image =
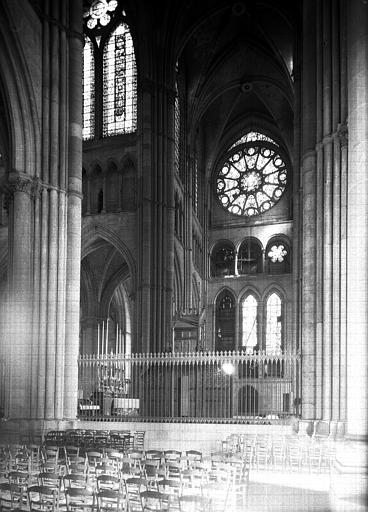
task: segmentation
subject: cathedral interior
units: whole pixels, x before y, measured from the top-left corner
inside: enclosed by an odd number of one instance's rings
[[[150,447],[213,450],[230,435],[292,435],[334,442],[328,492],[330,510],[363,510],[367,475],[368,205],[368,5],[366,0],[171,0],[2,0],[0,10],[0,438],[12,441],[76,429],[145,431]]]

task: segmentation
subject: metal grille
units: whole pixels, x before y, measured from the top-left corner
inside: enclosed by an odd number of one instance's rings
[[[255,422],[282,421],[296,413],[294,405],[298,403],[299,393],[299,369],[300,359],[298,354],[267,355],[263,352],[251,355],[244,352],[225,352],[201,353],[133,354],[129,357],[114,354],[97,357],[93,355],[79,356],[79,394],[78,413],[81,418],[98,420],[133,421],[210,421],[243,423]]]

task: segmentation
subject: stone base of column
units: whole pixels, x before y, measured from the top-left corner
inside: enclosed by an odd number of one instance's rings
[[[313,428],[313,436],[325,437],[329,437],[333,439],[340,439],[340,440],[344,437],[345,431],[345,422],[339,421],[319,420],[315,420]]]
[[[305,420],[301,419],[298,421],[298,425],[297,434],[300,435],[306,435],[310,436],[313,434],[314,426],[314,421],[312,420]]]
[[[336,450],[336,460],[331,471],[330,498],[330,508],[332,512],[362,512],[367,510],[368,467],[368,441],[356,441],[347,439],[337,444]]]

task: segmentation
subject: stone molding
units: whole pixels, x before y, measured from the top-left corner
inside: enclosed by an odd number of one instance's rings
[[[346,147],[348,144],[348,128],[346,123],[342,123],[338,125],[337,134],[337,135],[340,139],[341,145],[342,147]]]
[[[336,139],[340,139],[340,142],[342,147],[347,146],[348,142],[348,129],[346,123],[339,123],[336,131],[328,135],[325,135],[322,140],[317,143],[316,146],[316,150],[317,152],[323,148],[323,147],[332,142]]]
[[[1,188],[4,194],[4,207],[8,212],[10,203],[13,199],[16,193],[25,193],[32,199],[40,199],[43,191],[55,190],[60,194],[68,195],[72,194],[82,198],[82,194],[76,191],[68,191],[63,188],[48,184],[45,184],[39,177],[32,177],[16,172],[10,172],[8,178],[8,179],[1,184]]]

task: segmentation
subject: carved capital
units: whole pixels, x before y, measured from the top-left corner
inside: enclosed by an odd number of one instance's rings
[[[348,128],[346,124],[347,123],[342,123],[338,125],[337,133],[340,139],[340,142],[342,147],[346,147],[348,144]]]
[[[21,193],[25,193],[31,196],[33,192],[33,186],[34,180],[30,177],[26,175],[18,173],[9,173],[8,180],[8,188],[11,194],[15,194],[19,192]]]
[[[15,194],[20,193],[25,193],[31,198],[39,197],[43,188],[44,188],[42,183],[40,179],[36,177],[31,177],[22,173],[13,171],[9,173],[6,181],[1,184],[1,189],[3,190],[5,198],[4,203],[4,207],[8,212],[10,203],[13,199]]]

